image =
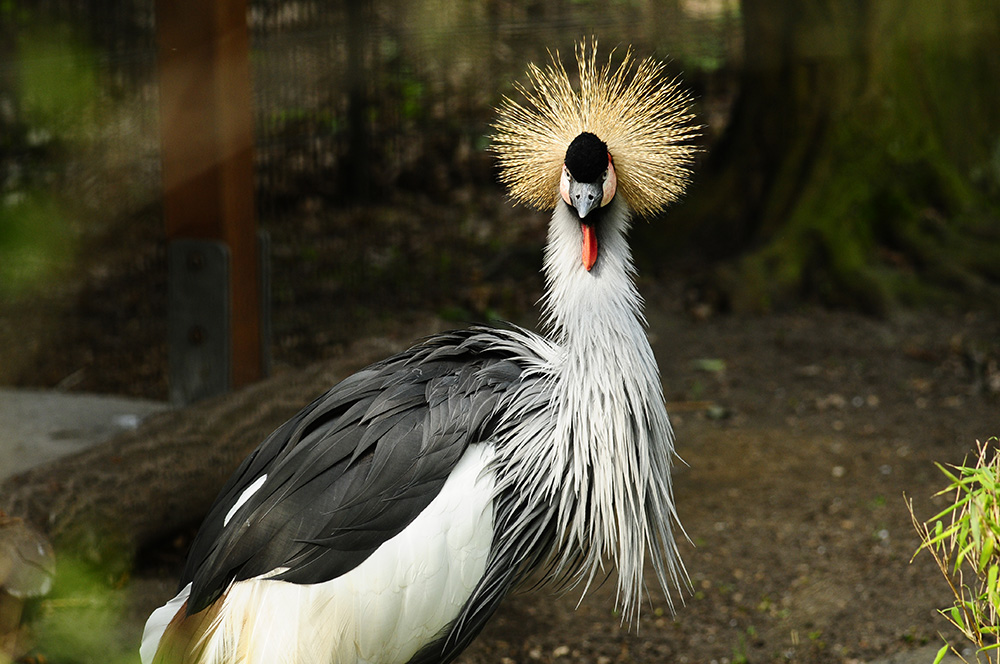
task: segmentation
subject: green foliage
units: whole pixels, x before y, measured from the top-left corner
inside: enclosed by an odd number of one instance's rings
[[[71,220],[78,208],[71,210],[69,196],[60,193],[61,169],[84,152],[94,140],[101,125],[100,102],[101,89],[96,54],[68,24],[38,22],[27,12],[4,3],[0,8],[0,17],[17,25],[13,40],[13,61],[9,63],[12,74],[5,82],[14,88],[0,91],[11,94],[15,114],[0,124],[0,298],[7,299],[29,295],[61,276],[73,257],[79,229],[73,227]]]
[[[8,195],[0,203],[0,298],[4,299],[20,297],[48,284],[62,273],[62,268],[72,259],[73,241],[64,212],[51,197],[35,191],[23,191]]]
[[[23,22],[28,19],[28,14],[26,10],[17,6],[14,0],[0,0],[0,19],[8,22],[12,24],[19,22]]]
[[[955,596],[954,606],[940,612],[976,646],[975,662],[1000,662],[1000,621],[997,616],[1000,605],[1000,484],[1000,453],[997,449],[998,439],[992,438],[984,444],[980,444],[976,464],[969,466],[938,466],[949,480],[949,486],[936,495],[953,495],[952,504],[925,522],[919,522],[910,504],[909,508],[914,525],[923,542],[916,553],[925,550],[931,554]],[[967,661],[953,644],[946,644],[938,653],[935,662],[940,662],[950,648],[962,661]]]
[[[120,664],[138,662],[137,644],[123,638],[126,611],[124,591],[109,583],[108,573],[72,557],[59,557],[56,580],[52,592],[35,607],[36,616],[32,622],[32,629],[39,653],[54,664]]]
[[[48,24],[25,27],[17,33],[17,61],[19,65],[19,101],[25,124],[37,131],[44,131],[67,138],[80,138],[95,127],[98,117],[99,82],[95,51],[80,40],[69,26]]]

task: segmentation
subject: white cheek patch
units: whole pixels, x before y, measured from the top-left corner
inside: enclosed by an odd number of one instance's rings
[[[608,205],[611,202],[615,195],[617,186],[617,179],[610,153],[607,173],[603,185],[603,196],[601,204],[601,207]]]
[[[257,491],[258,491],[267,479],[266,474],[258,478],[249,486],[243,491],[235,503],[230,509],[225,516],[223,526],[226,526],[240,507],[244,505],[252,496]]]
[[[571,177],[568,170],[564,164],[560,180],[560,195],[567,204],[572,205],[569,192],[570,180]]]

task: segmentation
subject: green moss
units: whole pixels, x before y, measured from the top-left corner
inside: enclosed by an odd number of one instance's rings
[[[1000,23],[1000,11],[977,0],[961,0],[944,8],[931,0],[881,2],[864,12],[827,13],[829,2],[809,0],[788,27],[780,63],[757,61],[758,70],[748,72],[730,129],[676,220],[687,237],[702,238],[707,255],[738,255],[716,272],[716,281],[734,309],[758,311],[789,306],[804,299],[882,314],[897,305],[942,301],[948,293],[1000,300],[1000,186],[991,187],[992,162],[1000,152],[992,138],[1000,135],[1000,116],[993,112],[1000,103],[1000,93],[993,82],[1000,73],[1000,58],[989,45],[989,36]],[[754,28],[755,18],[748,14],[748,31]]]

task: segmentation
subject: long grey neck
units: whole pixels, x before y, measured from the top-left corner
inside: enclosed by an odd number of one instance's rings
[[[598,228],[598,260],[589,273],[581,262],[581,230],[579,220],[569,206],[559,203],[550,223],[545,259],[545,274],[548,288],[544,306],[543,320],[552,335],[569,353],[567,360],[591,362],[635,356],[638,351],[655,378],[657,373],[645,332],[645,320],[642,314],[642,300],[634,284],[635,271],[626,235],[629,227],[629,209],[617,200],[610,204]],[[639,379],[639,374],[626,377]]]
[[[581,264],[581,224],[571,209],[560,201],[550,223],[545,265],[548,286],[544,320],[560,350],[552,368],[554,387],[553,490],[558,496],[559,529],[568,535],[562,563],[568,568],[575,550],[584,549],[586,557],[579,570],[579,579],[587,584],[600,569],[602,558],[614,558],[619,570],[619,599],[625,619],[634,617],[644,587],[642,574],[645,551],[649,550],[664,588],[668,577],[676,583],[682,574],[671,532],[674,509],[670,480],[672,434],[664,405],[658,370],[645,331],[641,299],[634,285],[635,272],[626,238],[630,212],[620,198],[610,204],[598,228],[598,258],[590,273]]]

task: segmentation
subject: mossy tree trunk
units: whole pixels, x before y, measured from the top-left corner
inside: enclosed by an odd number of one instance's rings
[[[735,309],[766,310],[806,299],[882,312],[898,303],[911,303],[958,291],[995,298],[1000,286],[1000,64],[1000,5],[993,0],[798,0],[744,0],[745,58],[741,90],[726,132],[711,153],[687,201],[664,223],[640,228],[654,247],[679,246],[678,236],[701,247],[707,257],[721,262],[714,283]]]

